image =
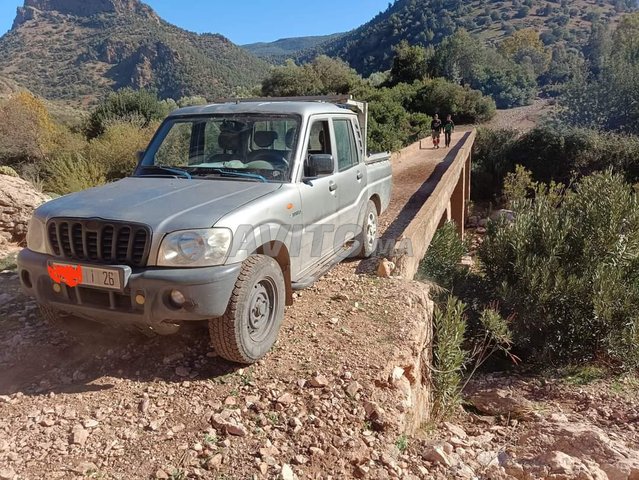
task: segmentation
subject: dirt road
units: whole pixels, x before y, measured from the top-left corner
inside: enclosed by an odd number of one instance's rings
[[[273,353],[257,365],[242,370],[211,353],[205,327],[193,326],[172,337],[147,338],[97,327],[91,338],[77,341],[44,325],[34,302],[20,294],[16,273],[6,271],[0,275],[0,462],[0,478],[70,478],[88,473],[96,478],[184,478],[184,474],[217,478],[250,478],[253,474],[269,478],[282,474],[282,465],[292,464],[296,475],[323,478],[332,473],[337,478],[352,474],[352,456],[377,446],[379,458],[384,450],[381,434],[371,432],[361,403],[371,394],[376,376],[401,340],[402,331],[393,323],[393,314],[404,305],[402,292],[374,277],[356,273],[358,261],[339,265],[313,287],[298,294],[294,306],[288,308],[280,339]],[[392,206],[380,220],[382,232],[397,220],[408,203],[414,206],[416,193],[448,151],[424,149],[414,145],[393,156],[394,186]],[[236,408],[243,419],[242,436],[224,436],[210,424],[211,415]],[[380,472],[389,469],[380,463]]]

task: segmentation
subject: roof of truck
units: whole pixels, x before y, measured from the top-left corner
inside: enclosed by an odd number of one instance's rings
[[[171,117],[176,116],[182,116],[214,114],[241,114],[248,113],[271,114],[296,114],[301,115],[346,113],[347,114],[353,114],[352,110],[330,103],[322,102],[300,101],[276,101],[274,102],[237,102],[219,103],[200,106],[187,107],[176,110],[170,114]]]

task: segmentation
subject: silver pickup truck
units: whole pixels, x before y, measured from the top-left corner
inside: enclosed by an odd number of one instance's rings
[[[293,304],[293,290],[307,287],[339,261],[349,256],[371,257],[377,245],[377,216],[388,207],[391,190],[391,169],[388,153],[369,156],[366,152],[366,105],[345,98],[336,103],[306,99],[302,101],[277,100],[221,103],[177,110],[164,121],[140,159],[132,177],[53,200],[36,209],[29,227],[27,245],[17,260],[23,290],[36,298],[47,322],[63,327],[71,322],[95,321],[115,325],[130,326],[161,334],[175,333],[183,322],[208,320],[212,344],[220,356],[245,365],[257,361],[269,351],[276,340],[284,314],[284,306]]]

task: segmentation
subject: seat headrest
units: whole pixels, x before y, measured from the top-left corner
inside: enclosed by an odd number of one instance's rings
[[[273,145],[274,141],[278,138],[278,133],[274,131],[255,131],[254,134],[254,143],[261,148],[267,148]]]
[[[296,128],[294,127],[287,130],[285,138],[285,144],[287,149],[291,149],[294,141],[295,140]]]
[[[220,147],[224,150],[231,150],[237,152],[239,149],[239,137],[238,133],[226,131],[220,133],[218,139],[218,143]]]

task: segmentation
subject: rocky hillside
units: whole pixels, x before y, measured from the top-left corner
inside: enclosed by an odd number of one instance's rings
[[[568,0],[549,2],[545,0],[474,0],[470,1],[456,0],[396,0],[387,10],[379,14],[368,23],[344,35],[327,41],[298,55],[300,60],[307,60],[321,53],[342,58],[364,75],[389,69],[392,58],[392,48],[402,40],[426,46],[438,44],[458,28],[464,28],[484,42],[494,43],[516,30],[523,28],[533,28],[540,32],[545,43],[551,45],[558,42],[563,42],[569,45],[578,45],[586,39],[593,21],[616,22],[621,15],[637,7],[637,0]]]
[[[107,91],[126,86],[157,89],[161,96],[177,98],[190,95],[220,96],[258,84],[267,64],[218,34],[198,35],[181,29],[164,21],[148,6],[137,0],[26,0],[24,6],[19,8],[11,31],[0,39],[0,75],[8,78],[49,99],[83,100],[86,104]]]
[[[298,52],[312,49],[323,43],[334,40],[345,34],[337,33],[331,35],[302,37],[284,38],[271,42],[261,42],[244,45],[242,47],[258,57],[263,58],[273,63],[282,63],[288,58],[292,58],[298,54]]]

